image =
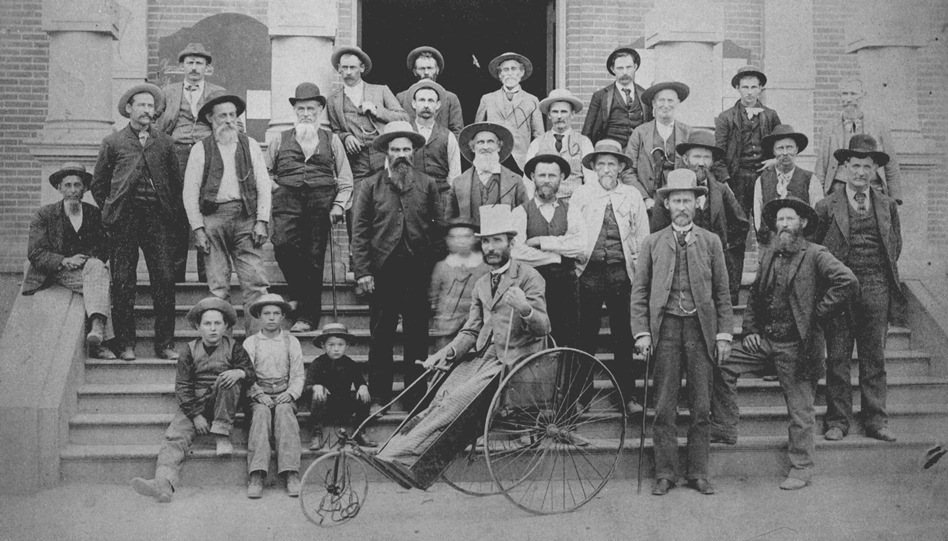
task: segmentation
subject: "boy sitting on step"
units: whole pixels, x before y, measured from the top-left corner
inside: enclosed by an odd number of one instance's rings
[[[187,320],[200,334],[200,338],[191,341],[181,354],[177,364],[175,392],[179,406],[165,434],[165,440],[159,452],[154,479],[134,478],[131,483],[134,490],[140,494],[156,498],[161,503],[170,502],[186,455],[196,435],[215,434],[217,438],[217,456],[228,457],[234,453],[230,437],[234,416],[244,387],[253,384],[256,378],[254,369],[244,348],[225,333],[237,322],[237,312],[229,303],[215,297],[200,300],[187,314]]]
[[[310,425],[313,429],[313,437],[310,450],[321,450],[328,440],[329,435],[324,439],[324,428],[331,425],[348,425],[352,420],[357,427],[368,417],[371,398],[365,381],[358,366],[346,353],[347,347],[353,338],[344,324],[338,323],[328,323],[313,341],[317,348],[322,349],[326,352],[312,361],[306,371],[302,403],[311,407]],[[376,443],[360,433],[354,438],[357,444],[364,447],[377,447]],[[353,386],[357,389],[354,393]]]

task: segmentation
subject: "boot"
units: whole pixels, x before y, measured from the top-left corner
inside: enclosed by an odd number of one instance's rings
[[[292,497],[298,497],[300,493],[300,477],[298,472],[294,471],[284,472],[287,496]]]
[[[173,490],[170,483],[167,479],[161,478],[152,479],[134,478],[131,482],[132,488],[138,493],[144,496],[156,498],[159,503],[166,503],[170,502],[172,498]]]
[[[258,499],[262,497],[265,474],[265,472],[259,471],[250,472],[250,476],[247,489],[247,497],[251,499]]]
[[[104,322],[102,316],[93,316],[91,322],[91,328],[86,338],[86,342],[89,347],[94,349],[101,345],[104,338]]]

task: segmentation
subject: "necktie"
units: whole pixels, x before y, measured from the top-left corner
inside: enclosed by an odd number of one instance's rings
[[[854,194],[854,198],[857,204],[857,211],[861,214],[867,212],[867,208],[866,201],[867,197],[865,193],[858,193]]]
[[[630,109],[632,105],[631,90],[630,88],[623,88],[622,90],[625,95],[625,100],[627,108]]]
[[[685,247],[686,243],[687,231],[675,231],[676,236],[679,246]]]
[[[500,282],[503,273],[498,273],[496,274],[491,274],[490,280],[491,284],[491,293],[492,297],[496,295],[496,292]]]
[[[778,181],[776,190],[780,198],[786,198],[788,194],[788,186],[790,182],[790,176],[779,172],[777,173]]]
[[[143,148],[145,146],[147,138],[148,138],[148,132],[144,130],[143,130],[139,132],[139,140]]]
[[[199,109],[197,106],[198,98],[195,94],[200,88],[196,85],[187,85],[186,89],[191,111],[193,116],[197,117]]]
[[[563,145],[563,139],[564,135],[562,134],[554,134],[555,140],[556,138],[555,145],[555,149],[558,153],[562,151]]]

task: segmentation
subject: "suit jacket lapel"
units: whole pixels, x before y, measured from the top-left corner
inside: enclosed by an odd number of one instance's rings
[[[887,254],[891,254],[891,249],[889,241],[889,235],[891,227],[891,221],[889,213],[883,201],[880,193],[873,188],[870,188],[872,205],[872,209],[875,214],[881,238]]]
[[[789,263],[790,267],[790,271],[788,275],[788,283],[792,283],[795,276],[801,264],[806,251],[805,247],[797,251],[793,256]]]
[[[844,189],[840,189],[835,193],[839,194],[834,202],[834,215],[835,221],[840,230],[844,243],[848,245],[848,241],[850,229],[849,220],[849,203],[848,198]]]
[[[491,300],[489,308],[493,310],[506,291],[512,286],[517,273],[517,269],[513,260],[510,261],[510,266],[503,274],[497,288],[496,292]],[[488,272],[488,279],[487,284],[489,290],[490,284],[490,275]]]
[[[607,125],[610,116],[611,108],[614,98],[615,88],[615,84],[610,84],[607,88],[605,95],[604,105],[601,110],[601,114],[603,122]]]

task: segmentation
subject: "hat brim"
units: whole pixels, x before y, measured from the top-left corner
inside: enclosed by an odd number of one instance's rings
[[[178,56],[178,63],[182,63],[187,56],[194,56],[201,57],[205,59],[209,65],[212,63],[212,59],[211,55],[206,53],[200,52],[186,51],[182,51]]]
[[[320,334],[312,339],[313,345],[320,349],[324,349],[325,341],[332,337],[339,337],[344,338],[347,342],[347,344],[352,344],[356,337],[352,333],[337,331],[328,332]]]
[[[510,236],[515,236],[518,234],[516,230],[501,230],[480,232],[476,232],[475,237],[480,239],[497,235],[506,234]]]
[[[656,190],[656,201],[664,198],[670,193],[682,191],[689,191],[695,193],[696,196],[707,195],[708,191],[707,187],[703,186],[696,186],[687,188],[679,187],[663,187]]]
[[[501,64],[508,60],[516,60],[520,62],[524,69],[524,74],[520,82],[526,81],[533,73],[533,66],[531,61],[524,56],[516,53],[506,53],[494,58],[489,64],[489,71],[492,76],[499,81],[501,80],[498,73],[498,69]]]
[[[211,310],[219,311],[223,316],[228,327],[234,326],[237,321],[237,313],[235,308],[229,303],[217,298],[207,298],[201,300],[190,309],[186,317],[190,325],[195,329],[199,328],[201,318],[204,312]]]
[[[279,306],[285,315],[289,314],[292,309],[291,305],[287,302],[282,300],[279,301],[275,300],[258,300],[251,304],[248,310],[249,314],[254,318],[259,318],[262,310],[265,306]]]
[[[809,141],[807,136],[801,133],[793,132],[794,133],[773,134],[769,135],[763,139],[762,143],[763,151],[763,159],[769,159],[774,157],[773,148],[777,141],[784,139],[793,139],[798,147],[796,152],[801,153],[807,148]]]
[[[236,109],[236,113],[238,117],[242,115],[246,109],[246,104],[239,96],[227,94],[212,99],[206,102],[201,108],[198,115],[199,121],[207,125],[211,125],[210,119],[208,118],[213,111],[214,106],[223,103],[231,103],[235,105]]]
[[[656,95],[663,90],[671,90],[675,91],[680,102],[684,102],[690,94],[690,87],[683,83],[677,82],[664,82],[662,83],[656,84],[643,91],[641,97],[643,102],[647,104],[651,103]]]
[[[327,103],[327,97],[320,95],[319,96],[305,97],[298,98],[294,97],[289,97],[289,102],[291,106],[295,106],[297,102],[304,101],[316,101],[321,104],[321,106],[325,107]]]
[[[426,141],[425,136],[413,131],[394,131],[396,132],[384,133],[376,138],[373,142],[373,148],[378,151],[383,153],[387,151],[387,146],[392,140],[403,137],[409,138],[412,142],[415,150],[425,145]]]
[[[540,154],[527,161],[524,167],[524,175],[529,178],[533,173],[537,164],[542,162],[546,163],[550,160],[555,161],[559,166],[564,177],[569,177],[572,172],[569,162],[560,156],[555,154]]]
[[[365,52],[358,48],[352,47],[342,47],[334,52],[331,57],[331,63],[334,69],[338,71],[338,67],[341,56],[348,54],[354,55],[360,58],[364,66],[364,69],[362,75],[364,76],[368,75],[372,68],[372,62],[370,57]]]
[[[164,98],[160,88],[158,86],[148,83],[141,83],[133,86],[126,90],[123,94],[118,103],[117,109],[121,116],[129,119],[129,114],[126,110],[126,106],[133,96],[143,93],[151,93],[154,99],[154,111],[162,111],[164,108]]]
[[[626,165],[626,169],[632,168],[632,159],[627,154],[610,151],[596,151],[586,155],[583,159],[582,162],[583,167],[591,170],[595,170],[594,161],[601,155],[610,155],[617,158]]]
[[[476,235],[480,231],[480,227],[472,222],[467,221],[463,220],[456,220],[456,221],[445,223],[444,228],[445,232],[457,227],[462,227],[472,229]]]
[[[871,158],[878,166],[882,167],[888,164],[890,160],[890,156],[884,152],[878,151],[861,151],[846,149],[839,149],[834,152],[834,156],[838,163],[843,164],[850,158],[854,157],[862,159],[863,158]]]
[[[79,176],[86,190],[90,188],[93,176],[90,172],[68,169],[61,169],[51,174],[48,179],[50,184],[55,188],[58,189],[63,179],[69,176]]]
[[[579,113],[584,107],[583,102],[577,98],[573,97],[547,97],[539,102],[539,109],[542,114],[545,115],[549,114],[549,110],[553,103],[560,102],[565,102],[570,103],[573,109],[573,113]]]
[[[469,125],[463,128],[458,138],[458,144],[461,155],[469,162],[473,163],[473,152],[470,147],[470,141],[479,133],[485,131],[489,131],[497,135],[502,145],[500,153],[500,162],[503,163],[512,154],[514,142],[513,135],[509,129],[502,125],[489,122],[482,122]]]
[[[629,54],[632,56],[637,68],[641,66],[641,58],[639,53],[635,49],[628,47],[623,47],[615,50],[607,57],[606,66],[608,72],[612,75],[616,75],[612,67],[615,60],[620,54]]]
[[[414,71],[415,67],[415,62],[420,55],[426,52],[430,53],[434,56],[440,72],[445,69],[445,64],[443,56],[437,49],[429,46],[422,46],[412,50],[407,57],[406,63],[409,71]]]
[[[731,82],[731,87],[737,89],[739,86],[739,82],[742,78],[754,76],[758,78],[761,87],[766,86],[767,81],[767,77],[763,72],[756,70],[748,70],[737,73],[733,76]]]
[[[772,200],[766,204],[762,212],[762,219],[767,226],[772,231],[776,231],[776,215],[779,210],[783,208],[792,208],[803,218],[807,220],[807,224],[802,231],[803,236],[807,236],[811,234],[816,230],[819,223],[818,215],[814,209],[802,201],[795,199],[784,198]]]
[[[407,90],[409,99],[413,101],[417,92],[423,89],[429,89],[435,91],[438,96],[439,101],[445,102],[446,98],[446,90],[435,82],[426,79],[415,83]]]
[[[692,143],[683,143],[676,145],[676,151],[679,155],[683,156],[690,150],[694,148],[703,148],[711,151],[713,160],[716,161],[724,158],[726,154],[725,150],[717,146]]]

